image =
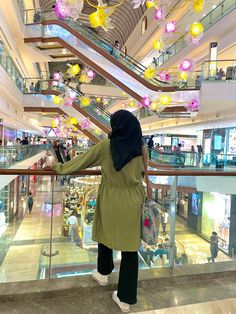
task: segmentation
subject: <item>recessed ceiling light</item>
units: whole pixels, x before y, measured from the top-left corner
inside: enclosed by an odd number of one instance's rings
[[[218,6],[215,5],[213,5],[212,8],[214,9]]]

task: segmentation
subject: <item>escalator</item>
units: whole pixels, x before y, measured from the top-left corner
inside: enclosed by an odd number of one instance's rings
[[[55,42],[59,43],[73,53],[82,61],[123,90],[127,92],[130,96],[139,101],[145,96],[156,97],[158,92],[175,92],[174,98],[184,102],[189,93],[198,95],[198,91],[192,86],[185,88],[185,94],[179,87],[165,83],[157,79],[145,80],[144,75],[145,67],[134,59],[125,54],[119,50],[119,57],[115,57],[112,53],[114,47],[80,22],[69,20],[63,20],[52,19],[48,13],[41,13],[41,22],[37,24],[33,22],[31,11],[25,11],[25,18],[26,29],[25,38],[25,43],[32,43],[45,42],[43,43]],[[179,105],[179,111],[181,109]]]

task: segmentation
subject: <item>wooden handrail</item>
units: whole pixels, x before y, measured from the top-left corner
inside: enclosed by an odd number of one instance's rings
[[[232,176],[236,176],[236,171],[232,171],[212,170],[197,170],[195,171],[191,170],[177,169],[171,170],[173,169],[169,170],[154,170],[148,171],[148,175],[153,176]],[[0,175],[31,175],[46,176],[46,175],[50,176],[57,175],[54,171],[50,170],[24,169],[0,169]],[[101,175],[101,171],[99,170],[82,170],[76,172],[70,175],[85,176],[96,176]]]

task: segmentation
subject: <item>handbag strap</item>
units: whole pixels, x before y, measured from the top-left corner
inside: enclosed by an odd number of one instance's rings
[[[148,161],[147,154],[144,144],[142,147],[142,152],[144,167],[144,176],[146,183],[147,192],[147,196],[148,200],[151,200],[152,194],[150,184],[148,177],[147,171],[148,167]]]

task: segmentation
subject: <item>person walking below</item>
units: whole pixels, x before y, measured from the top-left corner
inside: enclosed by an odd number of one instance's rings
[[[215,262],[215,258],[217,257],[218,253],[218,238],[217,233],[213,231],[211,236],[210,239],[210,248],[211,256],[207,258],[208,262],[213,261],[211,262]]]
[[[58,174],[70,174],[76,171],[100,165],[102,172],[102,178],[98,193],[93,226],[92,239],[98,243],[98,250],[97,269],[93,271],[92,278],[100,285],[105,287],[108,283],[108,275],[111,274],[114,268],[113,257],[113,250],[121,251],[121,261],[118,285],[118,291],[114,291],[112,295],[113,300],[123,312],[130,312],[130,304],[135,304],[137,300],[138,256],[138,250],[141,244],[141,208],[145,198],[144,188],[142,183],[144,170],[144,160],[146,160],[146,152],[143,145],[141,128],[138,119],[128,111],[124,110],[119,110],[112,115],[110,121],[112,131],[108,139],[103,140],[90,148],[87,152],[64,164],[56,164],[52,169]]]
[[[169,214],[168,215],[166,208],[161,218],[162,227],[163,231],[163,235],[166,235],[166,227],[168,222]]]
[[[149,159],[151,159],[151,155],[153,147],[154,147],[154,143],[153,138],[155,136],[152,135],[149,139],[147,144],[149,152]]]
[[[29,214],[31,214],[33,207],[34,200],[33,199],[32,192],[29,192],[28,202],[27,200],[28,206]]]
[[[196,154],[193,144],[191,147],[190,158],[190,165],[193,166],[194,166],[195,162],[195,158]]]
[[[71,238],[71,243],[76,244],[78,241],[78,223],[77,216],[76,218],[74,211],[67,220],[66,223],[68,226],[69,224],[69,234]]]

